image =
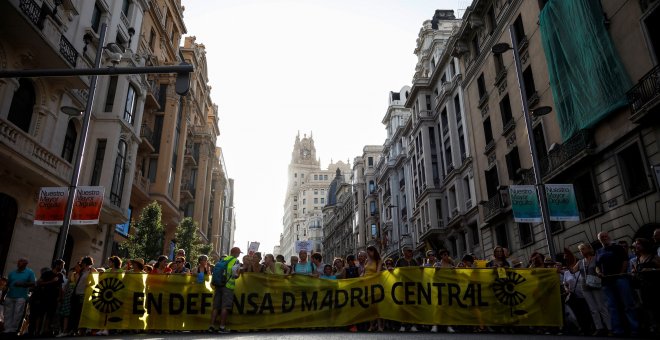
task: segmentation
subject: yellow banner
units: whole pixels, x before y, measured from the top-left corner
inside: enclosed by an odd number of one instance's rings
[[[345,326],[379,318],[415,324],[442,325],[477,325],[562,326],[562,313],[558,274],[552,269],[517,269],[513,270],[469,269],[399,268],[391,272],[386,271],[374,276],[343,280],[327,280],[298,275],[283,276],[251,273],[242,275],[236,282],[233,309],[228,321],[228,328],[235,330]],[[204,283],[197,283],[196,277],[182,275],[116,274],[90,274],[80,326],[94,329],[144,329],[205,330],[209,327],[214,293],[208,276]]]

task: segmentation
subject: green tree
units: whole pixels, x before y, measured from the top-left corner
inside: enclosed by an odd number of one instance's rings
[[[135,229],[135,233],[129,235],[127,240],[120,245],[120,249],[128,254],[131,259],[136,258],[141,258],[147,261],[155,259],[163,253],[164,229],[162,222],[162,212],[160,204],[156,201],[154,201],[143,209],[138,220],[133,223]]]
[[[177,249],[184,249],[186,253],[187,261],[191,263],[192,267],[196,265],[198,257],[203,254],[207,255],[211,252],[212,244],[203,244],[199,232],[198,224],[190,217],[186,217],[177,225],[176,234]]]

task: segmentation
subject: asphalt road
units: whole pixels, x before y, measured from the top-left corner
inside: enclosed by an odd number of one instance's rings
[[[532,337],[539,340],[549,340],[554,339],[571,340],[600,339],[595,337],[574,336],[540,335],[521,334],[463,333],[454,333],[456,334],[423,332],[413,333],[402,333],[394,332],[376,333],[360,332],[356,333],[342,332],[318,332],[300,331],[298,332],[259,332],[237,333],[221,334],[199,333],[155,334],[125,334],[119,335],[84,337],[77,337],[74,339],[132,339],[149,340],[172,339],[219,339],[262,340],[277,340],[281,339],[304,340],[322,339],[333,340],[344,340],[348,337],[355,339],[400,339],[405,337],[405,339],[445,339],[468,340],[472,339],[485,340],[489,340],[528,339]]]

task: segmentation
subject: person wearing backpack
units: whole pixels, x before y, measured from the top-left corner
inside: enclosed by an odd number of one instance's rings
[[[212,271],[212,279],[211,283],[215,290],[209,332],[229,333],[225,328],[227,316],[233,305],[234,290],[235,286],[235,281],[240,274],[240,263],[237,257],[242,253],[239,247],[235,247],[230,250],[230,255],[225,257],[216,263]],[[220,323],[219,328],[216,328],[216,322],[218,315],[218,311],[220,311]]]

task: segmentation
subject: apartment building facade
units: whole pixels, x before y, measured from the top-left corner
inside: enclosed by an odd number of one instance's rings
[[[658,224],[655,208],[659,198],[651,167],[659,163],[657,125],[648,113],[654,108],[653,96],[635,94],[652,76],[657,60],[658,34],[649,21],[658,16],[657,4],[649,5],[636,2],[617,4],[613,2],[585,1],[582,6],[571,6],[569,2],[512,1],[474,1],[464,15],[465,23],[458,34],[452,54],[460,59],[469,129],[474,132],[471,145],[481,219],[480,232],[485,254],[490,256],[495,245],[509,247],[513,259],[525,263],[533,251],[548,252],[543,224],[516,223],[513,218],[507,187],[516,184],[534,184],[530,151],[512,53],[492,54],[491,47],[500,41],[511,44],[510,25],[519,47],[527,103],[531,110],[545,105],[554,109],[551,114],[533,117],[533,134],[538,152],[543,183],[573,183],[580,217],[578,222],[552,222],[548,227],[558,254],[566,247],[574,251],[577,244],[587,242],[599,247],[595,234],[605,229],[616,240],[648,236]],[[559,55],[581,51],[581,59],[564,60]],[[638,87],[633,87],[632,79],[640,79]],[[587,34],[586,24],[595,29]],[[569,90],[567,84],[578,84]],[[553,45],[560,40],[564,46]]]
[[[2,168],[1,192],[2,222],[1,271],[6,273],[19,256],[30,258],[33,268],[49,267],[55,252],[55,244],[60,228],[33,225],[39,189],[43,187],[69,187],[82,121],[81,117],[71,117],[62,112],[61,107],[70,106],[84,110],[88,94],[89,77],[67,77],[63,78],[0,79],[0,109]],[[0,41],[2,69],[80,69],[93,67],[96,54],[102,53],[102,66],[144,66],[144,60],[132,53],[138,49],[140,37],[133,35],[141,25],[148,3],[143,1],[53,2],[49,1],[16,0],[3,2],[0,6],[3,37]],[[135,158],[140,138],[139,122],[141,121],[147,86],[145,76],[131,75],[115,80],[116,90],[110,100],[96,100],[92,109],[93,114],[79,185],[99,185],[105,187],[105,199],[98,225],[72,226],[68,235],[64,257],[66,261],[88,255],[99,261],[111,252],[115,224],[125,221],[128,217],[130,189],[133,178],[130,161]],[[113,58],[99,46],[99,34],[103,24],[107,24],[106,43],[115,43],[123,52]],[[96,98],[104,98],[105,91],[113,81],[111,77],[99,77]],[[99,144],[105,145],[99,154]]]
[[[323,240],[323,254],[325,263],[330,263],[336,257],[346,258],[349,254],[355,254],[357,236],[354,231],[356,229],[355,216],[355,205],[354,188],[350,181],[346,180],[340,169],[337,169],[334,178],[328,188],[327,200],[326,204],[322,209],[323,222],[322,227],[324,235]]]
[[[330,163],[326,169],[321,169],[320,161],[317,157],[313,136],[306,137],[306,133],[301,139],[299,133],[295,140],[292,153],[291,161],[288,167],[288,183],[284,206],[283,229],[279,243],[281,254],[288,258],[289,256],[296,255],[295,248],[296,241],[303,240],[312,241],[314,245],[313,252],[323,252],[323,217],[322,208],[327,204],[328,194],[328,189],[335,176],[337,168],[343,176],[351,173],[350,164],[339,161]]]
[[[387,136],[383,146],[383,150],[376,167],[376,182],[380,206],[381,244],[382,254],[386,257],[399,257],[402,249],[405,245],[412,247],[412,240],[409,235],[408,211],[410,195],[406,190],[406,182],[410,175],[410,168],[406,166],[408,162],[407,152],[408,144],[408,135],[411,128],[411,110],[405,107],[405,103],[410,93],[410,86],[403,86],[399,92],[389,92],[388,107],[382,122],[385,126],[387,131]]]
[[[378,195],[377,176],[377,168],[376,168],[383,151],[383,146],[377,145],[368,145],[363,147],[363,152],[361,156],[354,158],[351,182],[353,189],[354,216],[353,227],[353,232],[355,240],[356,250],[365,250],[369,246],[374,246],[382,252],[383,236],[381,229],[380,216],[381,206]]]

